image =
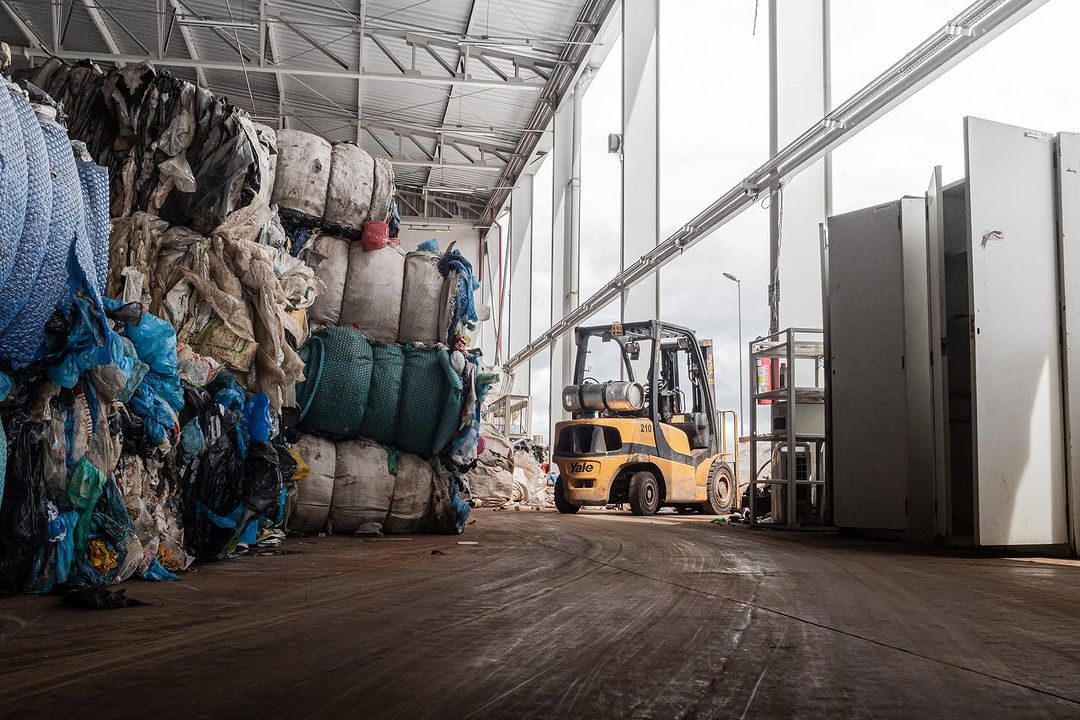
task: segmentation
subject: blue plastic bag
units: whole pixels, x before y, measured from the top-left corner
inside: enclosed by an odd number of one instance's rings
[[[152,560],[145,571],[139,577],[144,580],[157,582],[179,580],[178,576],[164,568],[155,556]]]
[[[234,381],[217,392],[214,398],[217,403],[229,410],[240,412],[243,410],[245,402],[245,391]]]
[[[246,404],[243,411],[248,431],[250,441],[269,443],[272,421],[270,413],[269,398],[265,393],[260,392],[253,395]]]

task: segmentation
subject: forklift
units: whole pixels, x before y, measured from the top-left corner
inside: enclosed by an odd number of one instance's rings
[[[573,419],[556,424],[551,454],[560,471],[554,494],[556,508],[563,514],[574,514],[583,506],[601,506],[628,503],[634,515],[652,515],[664,507],[673,507],[680,513],[724,514],[735,510],[737,502],[737,419],[735,411],[715,412],[712,341],[697,341],[694,331],[657,320],[575,328],[575,341],[577,349],[573,383],[562,390],[562,405]],[[617,344],[623,380],[600,381],[589,376],[591,347],[597,342]],[[733,441],[729,445],[726,418],[732,417]],[[635,371],[648,368],[643,378]]]

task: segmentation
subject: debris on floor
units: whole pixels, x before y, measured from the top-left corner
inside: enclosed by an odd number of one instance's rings
[[[126,596],[127,588],[121,588],[113,591],[103,587],[92,587],[71,590],[64,594],[62,601],[67,606],[80,609],[103,610],[142,606],[146,606],[150,603]]]

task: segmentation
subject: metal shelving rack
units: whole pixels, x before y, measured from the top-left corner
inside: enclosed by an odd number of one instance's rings
[[[822,527],[828,524],[828,481],[824,464],[825,440],[824,332],[820,329],[790,328],[750,342],[749,349],[751,380],[750,425],[751,491],[749,501],[752,526],[766,525],[757,521],[764,509],[757,507],[757,485],[766,484],[772,488],[772,513],[778,506],[778,499],[783,498],[784,521],[771,516],[771,525],[791,528]],[[772,374],[779,386],[760,392],[757,381],[758,358],[768,360]],[[760,433],[758,426],[759,401],[770,401],[770,432]],[[758,443],[770,444],[770,462],[758,467]],[[816,510],[800,517],[800,495],[811,498],[810,506]],[[771,467],[770,477],[762,482],[757,478],[765,465]],[[808,374],[804,366],[813,362],[812,384],[806,384]],[[799,473],[799,455],[805,458],[804,473]],[[820,412],[810,410],[820,406]]]
[[[529,395],[506,394],[491,402],[483,418],[492,425],[510,440],[515,442],[519,440],[530,438],[531,428],[531,412],[530,407],[531,399]]]

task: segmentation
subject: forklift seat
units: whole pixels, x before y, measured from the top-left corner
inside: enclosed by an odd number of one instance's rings
[[[707,448],[711,439],[707,415],[703,413],[694,413],[673,415],[669,424],[687,434],[689,444],[692,449]]]

